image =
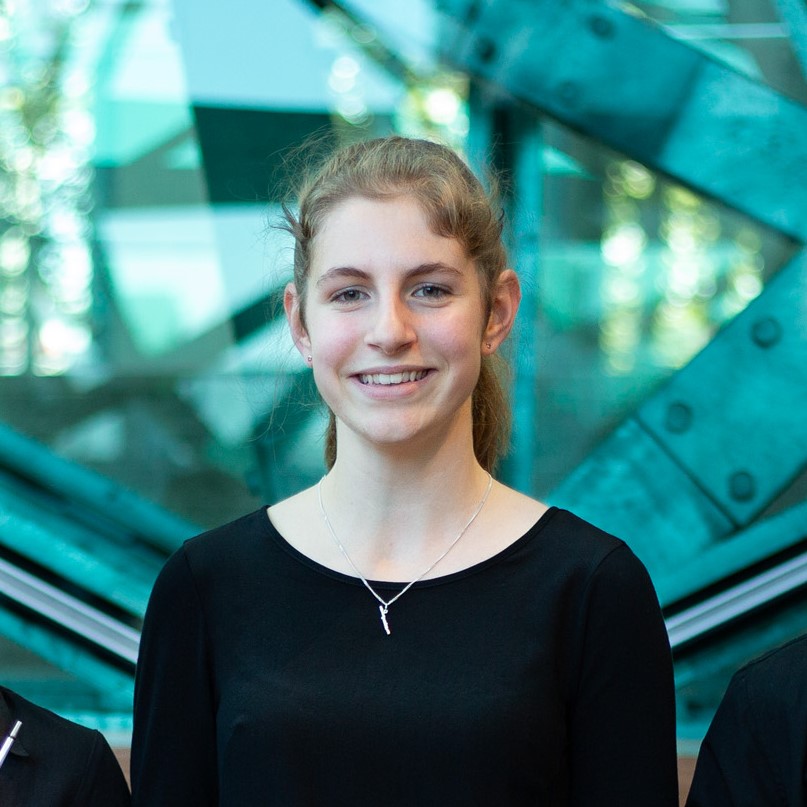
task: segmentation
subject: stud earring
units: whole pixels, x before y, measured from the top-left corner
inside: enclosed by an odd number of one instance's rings
[[[312,354],[311,356],[310,354],[306,356],[306,359],[307,363],[311,364],[313,359]]]
[[[490,342],[486,342],[486,347],[489,351],[491,349],[492,343]]]

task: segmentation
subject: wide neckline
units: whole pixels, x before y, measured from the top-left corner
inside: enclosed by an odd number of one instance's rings
[[[493,555],[467,567],[445,575],[441,575],[418,581],[414,586],[419,588],[447,584],[481,572],[490,567],[497,564],[538,536],[561,509],[551,505],[527,531],[501,550]],[[264,506],[261,511],[268,535],[281,550],[298,562],[312,570],[329,578],[353,585],[364,586],[360,578],[331,568],[309,557],[288,542],[271,520],[268,513],[268,506]],[[368,579],[368,582],[375,588],[381,590],[397,590],[411,582],[408,580],[396,581]]]

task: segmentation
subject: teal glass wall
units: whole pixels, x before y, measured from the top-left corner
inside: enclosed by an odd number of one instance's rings
[[[616,465],[629,454],[607,447],[611,436],[710,345],[801,254],[801,234],[698,187],[699,166],[679,157],[680,174],[643,161],[644,151],[614,144],[608,123],[580,125],[515,93],[504,73],[498,85],[444,52],[468,4],[419,0],[327,2],[239,0],[233,4],[173,0],[0,2],[0,425],[32,443],[10,442],[0,465],[0,558],[109,613],[136,632],[154,575],[173,543],[309,485],[322,473],[323,419],[306,369],[290,343],[278,302],[290,269],[290,243],[275,224],[300,160],[294,148],[313,134],[341,142],[394,132],[443,139],[478,165],[492,162],[503,174],[513,260],[524,284],[524,303],[511,347],[516,438],[502,472],[506,482],[534,496],[576,505],[575,477],[604,449]],[[785,0],[667,0],[635,3],[619,11],[790,103],[799,115],[807,101],[799,7]],[[124,744],[130,727],[131,664],[87,649],[70,633],[42,626],[14,599],[0,594],[0,680],[44,704],[105,730]],[[790,512],[796,526],[774,549],[789,554],[806,538],[804,452],[797,437],[792,471],[759,511],[708,539],[682,528],[674,549],[660,533],[635,539],[670,612],[701,591],[767,560],[768,532],[732,551],[733,533]],[[789,602],[780,619],[697,647],[678,661],[682,740],[698,739],[731,670],[745,658],[801,629],[800,604]],[[758,414],[796,405],[785,394],[749,411],[750,423],[716,419],[713,431],[766,430]],[[40,448],[60,462],[49,477],[47,507],[29,469],[49,466]],[[588,518],[610,528],[613,509],[604,500],[579,502]],[[680,514],[673,502],[690,495],[671,478],[664,518],[673,527]],[[804,315],[794,291],[781,319],[792,323]],[[656,90],[650,76],[631,85],[637,99]],[[720,372],[706,368],[691,386],[702,390]],[[706,473],[722,468],[727,458],[717,453],[705,458]],[[149,518],[172,523],[157,542]],[[700,111],[706,121],[722,116],[718,104]],[[110,505],[92,485],[109,481]],[[804,138],[780,147],[804,153]],[[765,165],[748,165],[747,173],[765,177]],[[512,14],[529,14],[524,3],[512,2]],[[726,545],[734,561],[709,552]]]

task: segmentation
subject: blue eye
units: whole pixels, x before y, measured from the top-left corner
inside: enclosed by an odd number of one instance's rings
[[[414,295],[424,298],[434,300],[440,300],[451,293],[443,287],[432,284],[425,284],[414,291]]]
[[[362,298],[362,292],[358,289],[350,288],[339,292],[331,297],[332,301],[339,303],[354,303],[360,301]]]

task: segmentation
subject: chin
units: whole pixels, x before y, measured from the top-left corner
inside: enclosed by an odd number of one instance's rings
[[[372,419],[366,419],[360,424],[343,423],[344,429],[339,432],[338,443],[343,440],[349,441],[355,435],[364,443],[376,447],[381,453],[395,453],[406,454],[412,451],[431,453],[444,443],[451,433],[457,434],[456,422],[442,418],[438,419],[430,419],[426,423],[422,419],[392,418],[386,415],[380,423],[372,423]]]

